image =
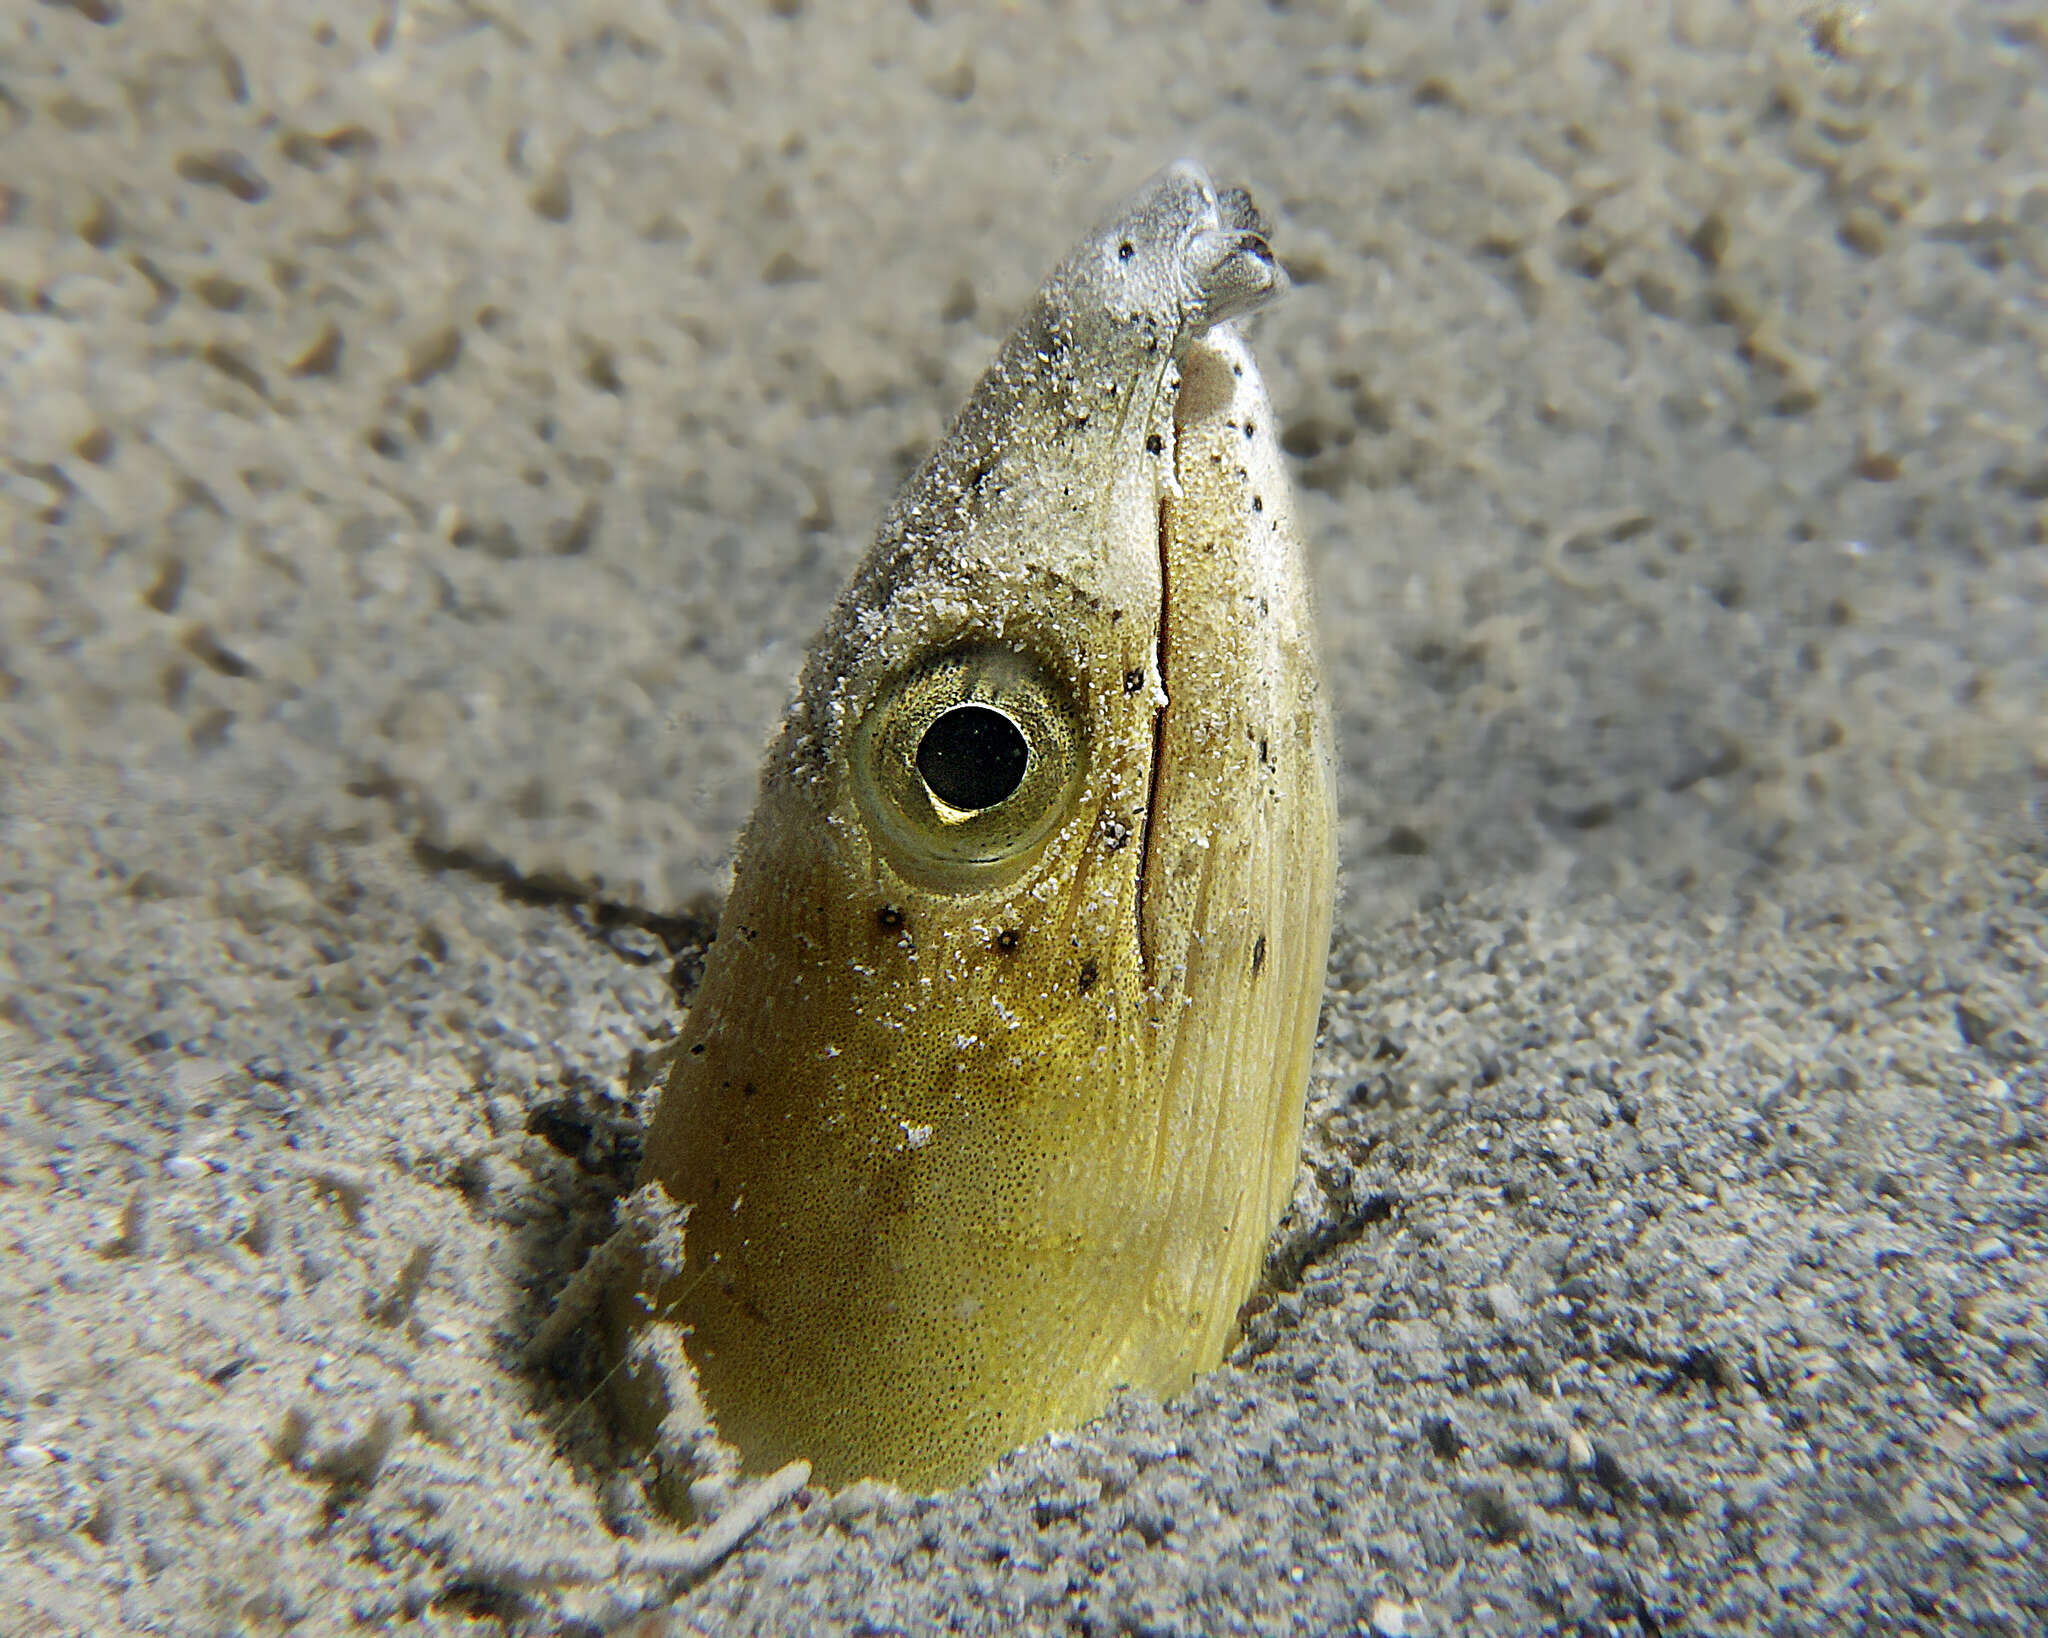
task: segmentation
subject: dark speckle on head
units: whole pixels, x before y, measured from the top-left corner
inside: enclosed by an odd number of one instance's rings
[[[1255,436],[1256,428],[1253,419],[1247,418],[1243,425],[1243,432],[1246,439],[1250,440]]]
[[[1131,241],[1126,240],[1119,243],[1118,250],[1119,261],[1129,262],[1135,254],[1135,248]]]
[[[1085,994],[1092,990],[1099,978],[1099,965],[1093,958],[1083,961],[1078,973],[1077,986],[1079,992]]]
[[[1126,695],[1136,694],[1144,687],[1145,674],[1142,668],[1133,668],[1125,671],[1123,679],[1123,688]]]
[[[1159,434],[1155,433],[1147,436],[1145,447],[1148,453],[1156,455],[1163,452],[1163,439]]]
[[[1256,938],[1251,957],[1251,973],[1255,977],[1262,971],[1267,949],[1267,937],[1262,933]]]
[[[1263,511],[1263,496],[1255,494],[1252,501],[1252,511],[1262,513]]]

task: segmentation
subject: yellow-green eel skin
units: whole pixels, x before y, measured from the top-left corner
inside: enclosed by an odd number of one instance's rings
[[[1098,1414],[1121,1384],[1166,1397],[1221,1360],[1294,1182],[1335,887],[1332,749],[1306,577],[1274,415],[1236,319],[1286,287],[1252,203],[1185,161],[1154,178],[1057,266],[936,451],[898,497],[819,638],[766,763],[719,930],[647,1139],[643,1174],[688,1210],[683,1269],[612,1294],[613,1327],[677,1326],[720,1432],[755,1470],[802,1458],[827,1486],[870,1476],[922,1489],[964,1482],[1009,1448]]]

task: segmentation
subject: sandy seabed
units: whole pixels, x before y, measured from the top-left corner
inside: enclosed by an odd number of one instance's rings
[[[1281,1289],[1229,1364],[1165,1407],[1133,1398],[947,1496],[807,1491],[635,1630],[683,1633],[2039,1633],[2048,1620],[2048,325],[2048,13],[1997,4],[884,5],[0,2],[0,1628],[11,1634],[603,1630],[639,1596],[614,1572],[662,1530],[591,1408],[587,1361],[526,1368],[520,1348],[631,1175],[648,1075],[698,971],[758,753],[815,627],[892,489],[930,445],[1047,267],[1106,205],[1181,152],[1259,194],[1298,290],[1254,329],[1298,472],[1340,738],[1345,884],[1312,1089],[1309,1166],[1272,1270]]]

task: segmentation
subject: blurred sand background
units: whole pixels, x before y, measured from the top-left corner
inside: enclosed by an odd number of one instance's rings
[[[2040,1632],[2048,1618],[2048,513],[2048,12],[2024,4],[1084,4],[226,3],[0,0],[0,1627],[10,1633],[591,1632],[620,1616],[619,1546],[658,1528],[588,1405],[588,1360],[524,1369],[518,1350],[630,1176],[647,1072],[693,981],[763,743],[812,632],[894,486],[936,437],[1040,276],[1104,207],[1183,152],[1255,190],[1299,288],[1253,331],[1299,469],[1341,745],[1345,875],[1302,1194],[1273,1266],[1281,1291],[1231,1364],[1167,1407],[1134,1401],[945,1498],[809,1493],[643,1631],[827,1633]]]

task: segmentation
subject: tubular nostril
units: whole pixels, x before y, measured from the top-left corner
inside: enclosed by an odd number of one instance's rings
[[[1284,292],[1289,281],[1266,241],[1256,233],[1235,229],[1212,229],[1197,235],[1189,253],[1199,294],[1198,325],[1200,329],[1257,309]]]

